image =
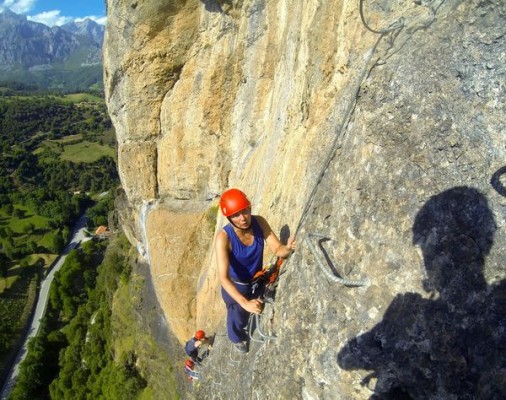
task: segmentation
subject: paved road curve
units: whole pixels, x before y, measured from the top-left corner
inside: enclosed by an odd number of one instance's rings
[[[19,351],[15,361],[9,372],[8,377],[1,392],[1,400],[7,399],[14,385],[16,379],[19,373],[19,367],[21,363],[25,358],[27,354],[28,343],[30,339],[37,335],[40,325],[40,320],[43,316],[45,312],[48,300],[49,290],[55,274],[60,269],[64,262],[68,253],[82,242],[91,239],[85,236],[85,231],[86,217],[83,215],[78,221],[74,228],[71,240],[53,266],[47,276],[42,282],[34,315],[23,345]]]

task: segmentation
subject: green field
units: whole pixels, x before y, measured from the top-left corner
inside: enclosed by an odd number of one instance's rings
[[[115,158],[115,149],[110,147],[101,145],[93,142],[84,141],[79,143],[70,145],[64,147],[63,153],[61,155],[61,159],[71,161],[77,163],[91,163],[99,159],[104,156]]]
[[[100,104],[104,104],[104,99],[98,96],[88,93],[73,93],[75,94],[70,94],[58,96],[54,95],[47,95],[46,97],[60,100],[66,103],[78,103],[87,102]],[[14,95],[3,98],[3,101],[7,102],[15,100],[24,99],[32,99],[35,97],[32,95]],[[0,87],[0,94],[5,93],[8,89]]]
[[[64,137],[64,138],[53,140],[48,140],[47,143],[53,143],[65,145],[71,143],[79,141],[83,139],[83,135],[81,134],[77,134],[73,135],[69,135]]]
[[[23,217],[17,217],[8,215],[4,209],[0,207],[0,227],[8,227],[18,234],[23,234],[25,229],[28,224],[33,224],[36,230],[43,230],[48,228],[49,219],[45,217],[34,214],[32,210],[27,207],[21,205],[17,205],[13,208],[24,211]]]
[[[24,245],[29,242],[33,242],[40,246],[47,248],[51,247],[52,243],[52,232],[54,231],[49,225],[50,220],[48,218],[34,214],[28,207],[17,205],[13,208],[24,211],[23,216],[11,216],[7,214],[4,208],[0,208],[0,228],[4,230],[8,229],[12,230],[13,234],[12,238],[14,246]],[[39,264],[44,267],[48,267],[56,258],[56,254],[35,253],[18,260],[12,261],[4,261],[7,273],[5,277],[0,277],[0,293],[12,287],[20,277],[33,268],[26,268]],[[7,239],[0,237],[0,244],[4,247],[7,243]],[[36,271],[30,271],[30,275]]]
[[[60,155],[60,159],[70,161],[77,163],[92,163],[104,156],[108,156],[114,159],[116,158],[115,138],[114,131],[110,130],[94,136],[100,142],[84,140],[84,134],[69,135],[61,139],[43,141],[32,153],[36,155],[41,155],[44,151],[49,150]]]
[[[63,100],[67,102],[75,103],[86,102],[95,102],[100,104],[104,104],[104,99],[98,96],[86,93],[77,93],[75,94],[69,94],[62,97]]]

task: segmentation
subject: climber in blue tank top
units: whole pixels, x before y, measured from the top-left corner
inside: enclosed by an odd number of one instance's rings
[[[248,351],[247,334],[245,330],[250,313],[260,314],[264,308],[260,298],[262,289],[253,284],[252,279],[256,273],[263,268],[264,241],[276,256],[285,258],[289,256],[296,246],[295,238],[289,238],[285,246],[281,243],[265,219],[258,215],[251,215],[251,203],[243,192],[237,189],[229,189],[222,194],[220,201],[220,207],[223,214],[230,221],[217,235],[215,245],[219,277],[222,287],[222,295],[227,308],[227,330],[229,338],[238,350],[244,353]]]
[[[234,230],[234,227],[230,224],[224,227],[231,245],[232,250],[229,254],[229,262],[230,266],[229,273],[231,280],[237,282],[250,282],[256,272],[261,271],[263,264],[263,257],[264,243],[262,229],[254,216],[251,216],[251,227],[253,234],[253,243],[249,246],[243,244]]]

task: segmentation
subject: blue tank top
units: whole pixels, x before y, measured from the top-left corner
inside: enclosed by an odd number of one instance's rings
[[[224,227],[231,245],[232,249],[231,253],[229,255],[230,266],[229,273],[230,278],[234,281],[245,282],[249,282],[258,271],[262,269],[263,263],[264,240],[262,230],[259,224],[253,216],[251,223],[254,239],[254,240],[251,246],[247,246],[242,243],[235,232],[233,227],[230,223]]]

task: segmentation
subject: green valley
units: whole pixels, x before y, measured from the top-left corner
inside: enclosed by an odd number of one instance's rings
[[[87,212],[90,232],[97,226],[107,224],[107,217],[114,205],[114,191],[119,182],[116,169],[115,137],[102,95],[95,93],[60,94],[56,93],[32,94],[24,87],[9,85],[0,88],[0,308],[3,316],[0,323],[0,372],[12,356],[12,351],[21,336],[35,299],[37,285],[59,253],[63,250],[76,220],[83,212]]]

